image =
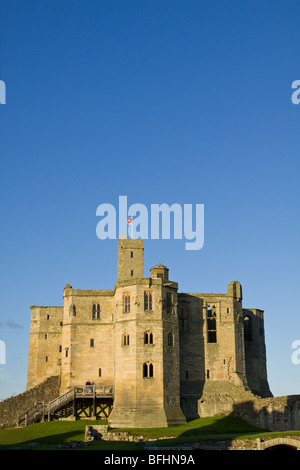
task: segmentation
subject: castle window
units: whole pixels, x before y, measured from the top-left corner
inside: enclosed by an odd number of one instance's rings
[[[167,313],[171,313],[172,311],[172,302],[173,304],[172,299],[173,301],[172,297],[172,293],[168,292],[167,291],[166,304]]]
[[[45,339],[47,339],[47,334],[45,334]]]
[[[62,351],[62,346],[60,344],[59,349],[60,354]]]
[[[131,253],[131,258],[133,258],[134,254],[132,250]]]
[[[153,364],[148,362],[143,364],[143,378],[153,378]]]
[[[153,344],[153,333],[151,332],[145,332],[144,335],[144,344]]]
[[[98,371],[98,376],[101,377],[102,376],[102,372],[100,367]]]
[[[207,378],[208,380],[209,378],[210,372],[208,369],[206,374]]]
[[[217,341],[216,322],[216,313],[214,308],[208,307],[207,310],[207,339],[208,343],[216,343]]]
[[[174,345],[174,336],[172,332],[171,331],[168,335],[168,346],[173,347]]]
[[[244,340],[249,342],[253,341],[252,321],[252,319],[248,316],[246,316],[244,319]]]
[[[122,346],[129,346],[129,334],[125,333],[122,336]]]
[[[144,293],[144,310],[147,311],[152,311],[152,292],[146,291]]]
[[[65,357],[68,357],[69,348],[66,348],[65,351]]]
[[[90,347],[94,347],[94,339],[90,339]]]
[[[93,320],[98,319],[100,319],[100,313],[101,309],[100,308],[100,304],[93,304],[92,313],[92,318]]]
[[[47,314],[47,320],[51,319],[50,318],[49,314]]]
[[[130,312],[130,294],[125,294],[124,297],[124,311],[126,312]]]
[[[48,362],[48,356],[46,356],[45,361]]]
[[[71,304],[69,308],[69,315],[77,316],[76,315],[76,308],[74,304]]]
[[[133,269],[132,271],[131,269],[131,277],[133,277],[134,273]]]

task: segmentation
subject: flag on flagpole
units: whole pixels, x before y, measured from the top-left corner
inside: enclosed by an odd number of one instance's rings
[[[128,218],[127,221],[128,225],[131,225],[131,237],[133,240],[133,218],[132,216]]]

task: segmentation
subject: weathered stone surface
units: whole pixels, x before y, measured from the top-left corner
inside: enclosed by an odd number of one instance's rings
[[[50,377],[46,379],[38,385],[32,388],[27,390],[21,394],[14,396],[0,402],[0,426],[4,428],[13,427],[17,426],[17,420],[18,416],[25,412],[37,402],[47,402],[52,400],[59,395],[60,383],[60,377],[56,376],[57,377]]]
[[[66,285],[63,294],[63,307],[31,307],[31,326],[29,343],[28,388],[34,387],[52,376],[58,376],[61,388],[53,387],[51,398],[63,393],[75,385],[84,385],[88,380],[99,387],[106,385],[114,387],[113,407],[109,417],[110,427],[161,427],[181,425],[189,418],[234,413],[257,425],[273,429],[300,429],[299,398],[273,399],[269,387],[267,377],[263,310],[243,308],[241,282],[233,281],[227,286],[227,293],[178,293],[178,283],[169,279],[169,269],[159,263],[150,269],[150,277],[144,278],[143,269],[144,241],[120,238],[118,253],[118,279],[113,290],[89,290],[73,289],[70,283]],[[26,411],[32,401],[24,397],[23,401],[16,398],[11,407],[6,403],[0,406],[0,421],[13,423],[14,416]],[[100,405],[106,413],[111,411],[111,401]],[[46,391],[39,395],[39,401],[49,401]]]
[[[296,450],[300,450],[300,437],[286,436],[279,438],[269,438],[265,440],[259,438],[249,439],[240,439],[213,441],[206,440],[189,444],[176,446],[160,447],[153,445],[144,447],[149,451],[154,450],[182,450],[186,451],[193,450],[237,450],[239,451],[244,450],[248,451],[265,450],[277,446],[287,446]]]

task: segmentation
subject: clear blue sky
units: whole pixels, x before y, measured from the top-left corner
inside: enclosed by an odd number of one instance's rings
[[[0,339],[6,343],[6,364],[0,365],[0,399],[22,392],[26,386],[30,316],[30,305],[61,305],[65,283],[81,289],[112,289],[117,277],[117,242],[112,240],[101,241],[96,236],[96,207],[103,203],[117,204],[119,195],[127,195],[129,203],[205,204],[205,245],[201,251],[186,251],[182,240],[145,240],[145,277],[156,262],[167,265],[181,292],[226,292],[227,284],[234,280],[242,282],[245,306],[264,309],[269,383],[274,395],[300,394],[300,366],[292,363],[292,342],[300,338],[299,283],[299,246],[300,106],[291,102],[291,82],[300,79],[299,55],[300,45],[300,2],[294,1],[106,0],[43,0],[0,0],[0,79],[6,83],[6,104],[0,106],[1,152],[0,194],[1,198]]]

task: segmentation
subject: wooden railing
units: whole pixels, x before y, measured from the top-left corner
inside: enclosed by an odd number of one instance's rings
[[[48,420],[50,420],[51,413],[57,410],[64,405],[72,401],[74,402],[76,398],[97,398],[95,397],[113,398],[114,394],[114,386],[98,385],[91,384],[93,385],[75,385],[66,392],[50,402],[37,402],[29,409],[24,413],[18,416],[18,426],[26,425],[36,422],[40,420],[44,420],[45,416],[48,416]]]
[[[17,422],[18,426],[24,425],[25,426],[38,421],[41,417],[45,415],[46,406],[45,402],[39,402],[37,403],[36,403],[29,409],[24,413],[18,416],[18,420]]]

